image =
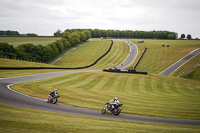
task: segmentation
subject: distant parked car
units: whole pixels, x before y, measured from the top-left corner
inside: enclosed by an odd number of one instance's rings
[[[144,40],[140,40],[142,41],[138,41],[138,43],[144,43]]]

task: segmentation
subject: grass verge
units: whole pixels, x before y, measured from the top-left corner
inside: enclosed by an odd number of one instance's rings
[[[122,132],[129,133],[133,132],[137,133],[138,132],[143,133],[147,132],[149,133],[162,132],[169,133],[173,132],[180,133],[196,133],[200,131],[200,127],[194,126],[182,126],[176,125],[158,124],[148,123],[136,122],[126,121],[98,118],[79,116],[64,114],[51,112],[35,110],[31,109],[17,107],[5,105],[0,104],[0,129],[2,132],[13,133],[28,133],[26,132],[32,133],[36,133],[34,132],[41,133],[56,132],[63,133],[61,132],[80,133],[89,133],[116,132],[114,133]]]
[[[200,81],[200,66],[199,66],[195,68],[190,71],[181,77],[188,79],[191,79]]]
[[[172,76],[177,76],[188,69],[192,67],[198,63],[200,63],[200,54],[199,54],[193,58],[189,61],[187,62],[178,69],[172,73]],[[199,73],[193,73],[193,76],[196,77],[197,77]],[[186,74],[189,74],[191,72],[193,71],[191,71]]]

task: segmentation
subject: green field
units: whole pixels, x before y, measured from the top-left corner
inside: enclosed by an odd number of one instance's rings
[[[147,50],[141,61],[137,67],[136,70],[141,71],[157,74],[161,72],[168,67],[186,55],[192,51],[197,48],[200,48],[200,41],[196,40],[152,40],[144,39],[144,43],[138,43],[139,40],[137,39],[132,39],[129,41],[131,41],[137,44],[138,47],[142,47],[146,46],[147,48]],[[162,47],[162,44],[165,44],[171,46],[169,47]],[[196,62],[189,62],[195,65]]]
[[[200,54],[198,54],[198,55],[194,57],[189,61],[182,66],[177,70],[170,75],[174,76],[177,76],[188,69],[189,68],[190,68],[199,63],[200,63]],[[197,76],[200,75],[196,73],[195,75]],[[189,71],[187,74],[190,73]],[[197,69],[198,71],[200,70],[198,69]]]
[[[80,67],[89,65],[93,63],[94,62],[105,53],[109,49],[111,42],[110,40],[107,40],[93,39],[92,42],[82,46],[79,48],[72,51],[63,57],[62,59],[55,63],[55,65],[59,66],[70,67]]]
[[[89,65],[93,63],[100,57],[104,54],[106,53],[106,52],[109,48],[111,44],[111,42],[110,40],[92,39],[93,42],[87,44],[69,53],[63,58],[57,62],[56,61],[55,65],[65,67],[80,67]],[[94,70],[106,68],[111,68],[109,67],[118,65],[125,60],[129,53],[129,46],[123,42],[116,40],[114,40],[114,43],[112,48],[110,52],[104,57],[94,66],[88,69],[94,69]]]
[[[10,133],[10,132],[15,133],[28,133],[26,132],[33,133],[50,133],[54,132],[65,133],[100,133],[104,132],[117,133],[123,133],[121,132],[128,133],[157,133],[159,132],[170,133],[174,132],[179,133],[197,133],[200,131],[200,127],[171,125],[164,124],[144,123],[140,122],[122,121],[119,120],[105,119],[88,117],[71,115],[51,112],[35,110],[4,105],[0,105],[0,131]]]
[[[51,37],[0,37],[0,42],[7,42],[9,44],[14,46],[15,47],[22,44],[30,43],[35,45],[42,44],[40,45],[45,45],[55,41],[61,38]]]
[[[190,71],[181,77],[188,79],[199,80],[200,82],[200,66],[199,66],[195,68]]]
[[[31,62],[26,61],[16,60],[8,59],[0,58],[1,65],[0,66],[1,67],[56,67],[58,66],[43,63]]]
[[[94,66],[93,66],[90,68],[89,69],[97,70],[106,69],[116,66],[120,64],[126,59],[129,54],[130,50],[129,46],[125,43],[121,41],[117,40],[113,40],[113,46],[110,52],[104,57]]]
[[[0,78],[6,78],[20,76],[30,75],[42,73],[55,72],[59,71],[63,71],[65,70],[54,69],[50,70],[52,69],[37,69],[33,70],[0,70]],[[59,67],[57,66],[56,66],[48,64],[32,62],[22,61],[18,60],[6,59],[0,58],[0,67]]]
[[[68,105],[81,107],[99,110],[103,107],[105,103],[116,96],[119,98],[120,102],[124,104],[124,108],[123,113],[143,115],[151,116],[166,117],[189,119],[200,119],[200,82],[193,80],[189,80],[180,78],[163,76],[153,75],[149,76],[129,74],[121,74],[102,72],[88,72],[86,73],[77,73],[50,78],[37,81],[29,82],[18,84],[11,86],[14,90],[36,97],[47,98],[47,94],[49,94],[54,88],[58,88],[60,95],[59,101],[64,103]]]

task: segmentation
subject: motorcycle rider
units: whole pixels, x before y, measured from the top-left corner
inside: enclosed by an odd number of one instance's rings
[[[108,102],[110,105],[110,110],[112,110],[115,106],[116,108],[116,105],[120,104],[118,98],[116,96],[115,98],[111,100]]]
[[[48,95],[51,97],[47,100],[49,100],[49,103],[51,99],[56,95],[58,95],[57,89],[56,89]]]

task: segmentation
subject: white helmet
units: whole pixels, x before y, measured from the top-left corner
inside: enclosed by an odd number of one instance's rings
[[[114,99],[118,99],[116,96]]]
[[[57,91],[57,89],[53,90],[56,91]]]

